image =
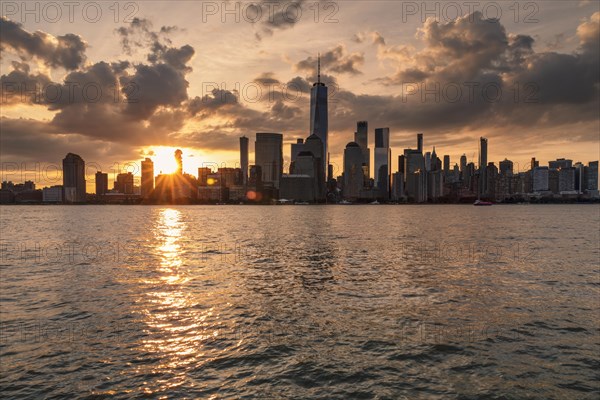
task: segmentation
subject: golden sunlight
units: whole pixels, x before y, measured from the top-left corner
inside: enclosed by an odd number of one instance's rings
[[[154,167],[155,175],[162,173],[163,174],[168,174],[176,172],[177,168],[177,164],[174,155],[176,148],[172,147],[155,147],[151,150],[155,153],[151,157],[154,163]]]

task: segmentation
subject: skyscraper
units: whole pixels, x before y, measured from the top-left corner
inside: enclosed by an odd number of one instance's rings
[[[499,171],[501,175],[506,176],[511,176],[513,173],[513,162],[505,158],[504,160],[499,163],[500,166]]]
[[[422,154],[423,150],[423,133],[418,133],[417,136],[417,151],[421,152]]]
[[[283,162],[282,148],[283,144],[283,135],[278,133],[256,133],[255,150],[255,164],[261,168],[262,174],[262,184],[270,184],[275,188],[279,188],[279,180],[282,174]]]
[[[541,192],[549,190],[549,168],[546,166],[542,167],[535,167],[532,172],[533,189],[532,187],[533,192]]]
[[[117,174],[116,180],[114,183],[114,187],[119,193],[128,194],[134,194],[134,175],[130,172],[125,173],[121,173]]]
[[[141,162],[141,194],[142,198],[146,198],[150,196],[154,189],[154,166],[153,161],[149,158],[145,158],[145,160]]]
[[[424,155],[425,169],[426,171],[430,171],[432,169],[431,166],[431,152],[426,152]]]
[[[450,156],[448,155],[444,155],[443,158],[443,166],[444,178],[447,180],[450,174]]]
[[[360,192],[364,185],[364,176],[362,167],[363,161],[363,154],[359,144],[355,142],[349,142],[344,151],[343,191],[343,196],[345,199],[354,200],[360,197]]]
[[[85,162],[80,156],[69,152],[63,160],[63,176],[64,198],[65,202],[76,203],[85,202],[86,198]]]
[[[530,169],[532,170],[537,167],[539,167],[539,162],[538,160],[537,162],[535,157],[532,157],[531,162]]]
[[[549,161],[549,167],[550,169],[571,168],[572,166],[572,160],[567,159],[563,158],[560,158],[554,161]]]
[[[314,134],[318,136],[323,143],[324,152],[323,157],[324,171],[327,171],[328,157],[328,91],[327,87],[320,79],[320,55],[318,59],[317,77],[317,81],[311,89],[310,112],[310,135]]]
[[[100,171],[97,171],[95,175],[95,191],[96,195],[103,195],[107,193],[108,189],[108,174]]]
[[[249,159],[248,157],[249,139],[244,136],[240,138],[240,164],[242,171],[242,184],[247,186],[248,178]]]
[[[366,166],[365,183],[370,177],[370,150],[368,147],[368,121],[357,121],[357,130],[355,133],[355,138],[354,142],[358,144],[362,152],[363,156],[363,166]]]
[[[174,154],[176,161],[177,165],[177,169],[176,171],[177,175],[181,175],[184,173],[183,172],[182,151],[179,149],[177,149]]]
[[[380,195],[386,199],[389,197],[390,179],[391,151],[389,145],[389,128],[377,128],[375,131],[375,172],[374,170],[375,183],[379,191]]]
[[[589,162],[588,166],[584,168],[585,188],[588,192],[593,192],[598,191],[598,168],[599,164],[597,160],[592,162]]]
[[[463,178],[464,180],[465,171],[466,173],[467,162],[467,158],[465,154],[463,154],[460,158],[460,171]]]
[[[479,195],[485,195],[487,192],[487,184],[486,173],[487,161],[488,145],[488,141],[485,137],[480,137],[479,148],[479,161],[478,159],[479,165],[478,164],[479,172]]]

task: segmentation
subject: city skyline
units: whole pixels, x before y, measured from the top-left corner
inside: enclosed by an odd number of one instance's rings
[[[197,169],[197,176],[184,171],[183,150],[176,149],[168,162],[168,154],[155,158],[161,167],[170,164],[169,170],[156,173],[154,161],[149,156],[140,162],[139,183],[132,171],[118,169],[115,174],[113,189],[108,190],[108,173],[97,170],[94,175],[95,196],[91,199],[87,193],[87,167],[81,156],[69,152],[62,161],[62,184],[36,190],[35,182],[29,180],[17,185],[3,179],[0,197],[1,203],[55,203],[118,202],[133,204],[218,202],[283,203],[292,202],[303,204],[315,203],[388,202],[416,203],[463,202],[476,196],[475,205],[492,205],[490,201],[509,202],[545,199],[569,201],[598,199],[598,161],[589,161],[588,166],[562,157],[541,166],[535,156],[531,158],[528,171],[524,172],[506,157],[497,165],[488,159],[488,139],[482,136],[479,140],[477,163],[469,161],[465,153],[452,167],[450,155],[444,154],[440,159],[434,144],[431,152],[425,150],[424,133],[416,133],[416,149],[406,147],[398,157],[397,171],[393,169],[389,127],[374,129],[372,163],[369,142],[368,121],[357,121],[353,139],[344,148],[343,169],[341,173],[331,164],[328,143],[328,86],[321,81],[320,53],[317,58],[317,79],[312,86],[309,106],[311,133],[306,139],[300,138],[290,146],[290,165],[284,165],[284,135],[280,133],[256,132],[254,165],[249,164],[249,139],[245,136],[239,137],[239,163],[232,167],[216,163],[205,163]]]
[[[288,26],[264,23],[225,22],[232,32],[256,31],[245,40],[242,53],[249,67],[241,71],[238,64],[225,62],[195,34],[223,23],[209,15],[206,22],[195,28],[184,19],[175,21],[169,11],[156,4],[142,4],[129,22],[93,24],[78,20],[71,24],[52,24],[40,17],[39,23],[3,9],[2,32],[6,38],[2,52],[2,158],[5,163],[57,165],[69,150],[107,170],[152,157],[155,175],[176,170],[172,154],[178,148],[184,152],[184,172],[195,173],[198,167],[211,163],[235,166],[238,160],[237,138],[260,132],[283,133],[283,164],[291,164],[289,146],[311,134],[310,94],[318,80],[317,59],[320,52],[321,79],[329,88],[328,154],[339,174],[343,168],[343,152],[355,129],[355,121],[369,121],[371,136],[378,127],[390,127],[390,147],[393,159],[412,143],[414,134],[422,131],[439,152],[457,161],[464,153],[469,161],[477,159],[477,138],[484,136],[494,143],[488,156],[490,160],[512,159],[516,166],[528,165],[531,155],[545,161],[568,156],[586,162],[600,158],[597,142],[599,127],[597,78],[589,73],[597,68],[598,10],[593,2],[571,7],[569,3],[542,4],[536,16],[542,23],[514,19],[506,8],[500,21],[492,21],[484,10],[436,22],[411,15],[395,31],[385,24],[385,16],[375,31],[365,22],[352,27],[344,21],[366,4],[356,2],[338,5],[337,23],[320,23],[318,32],[309,32],[314,23],[305,9],[304,18]],[[35,106],[19,84],[35,82],[41,86],[55,84],[66,90],[66,82],[77,78],[79,83],[97,83],[111,97],[92,104],[77,96],[70,102],[53,102],[46,98]],[[447,100],[455,80],[467,95],[466,81],[487,85],[495,79],[502,84],[503,100],[498,103],[463,99],[456,104]],[[422,100],[419,92],[410,95],[414,85],[440,85],[439,91]],[[556,79],[543,66],[551,63],[567,85],[559,91],[550,90]],[[434,57],[465,73],[449,78],[453,71],[440,62],[428,63]],[[255,85],[263,89],[260,101],[250,102]],[[119,41],[122,48],[103,46],[103,37]],[[445,41],[460,37],[465,39],[453,49]],[[374,166],[374,142],[370,139],[370,163]],[[282,53],[277,41],[284,38],[288,49]],[[478,53],[480,44],[490,47],[489,53]],[[114,103],[115,83],[122,89]],[[338,33],[330,39],[324,39],[332,28]],[[124,101],[136,100],[135,89],[140,90],[137,104]],[[251,145],[248,157],[255,159]],[[531,90],[537,94],[527,102]],[[290,40],[306,36],[306,41]],[[28,45],[38,40],[38,48]],[[55,41],[63,47],[51,47]]]

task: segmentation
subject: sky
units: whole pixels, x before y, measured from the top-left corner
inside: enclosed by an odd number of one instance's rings
[[[139,176],[139,160],[150,156],[155,162],[155,172],[171,172],[175,165],[172,155],[177,147],[184,151],[184,170],[195,175],[199,166],[239,165],[239,136],[249,136],[252,163],[255,132],[279,132],[284,134],[284,159],[289,162],[290,144],[309,135],[309,90],[316,77],[317,54],[321,54],[322,80],[329,86],[329,152],[336,174],[340,174],[344,146],[353,139],[357,121],[369,121],[369,147],[374,148],[374,128],[390,127],[393,166],[404,148],[416,148],[416,133],[424,132],[426,150],[450,156],[452,166],[463,153],[476,164],[479,136],[489,138],[489,161],[513,160],[516,170],[527,170],[532,156],[543,164],[561,156],[586,163],[600,158],[600,62],[600,1],[552,1],[450,2],[267,0],[258,2],[212,1],[75,2],[73,7],[67,2],[2,2],[0,76],[2,87],[0,130],[2,180],[34,179],[40,186],[60,184],[60,162],[68,152],[78,153],[87,162],[88,187],[93,188],[93,175],[97,169],[114,174],[128,170]]]

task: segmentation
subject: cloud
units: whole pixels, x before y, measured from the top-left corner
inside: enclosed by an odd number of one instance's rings
[[[276,31],[284,30],[292,28],[302,19],[302,15],[308,11],[307,4],[311,4],[304,0],[294,0],[283,3],[276,2],[269,0],[263,0],[255,4],[262,9],[262,17],[259,30],[255,34],[256,39],[260,41],[266,36],[268,37],[273,36]]]
[[[356,36],[364,43],[376,46],[378,58],[394,68],[374,82],[392,89],[395,94],[355,93],[339,85],[335,77],[345,73],[353,78],[359,75],[365,61],[363,53],[350,53],[342,43],[323,53],[321,80],[329,86],[329,124],[332,155],[339,154],[350,139],[357,120],[368,120],[372,127],[389,126],[393,131],[392,144],[403,147],[416,131],[425,131],[429,139],[442,144],[453,145],[487,131],[493,132],[495,140],[508,140],[514,146],[544,140],[560,141],[577,126],[579,139],[597,144],[599,93],[599,12],[581,22],[577,29],[578,49],[569,54],[552,51],[536,52],[534,37],[509,33],[498,20],[486,20],[478,13],[446,23],[428,20],[417,33],[422,45],[416,48],[394,42],[394,37],[373,32]],[[25,82],[56,85],[66,94],[75,85],[79,88],[89,86],[88,98],[79,90],[59,101],[42,98],[37,103],[55,114],[48,120],[2,119],[2,155],[53,158],[69,149],[100,157],[134,157],[143,146],[175,145],[213,150],[237,150],[239,135],[262,131],[282,132],[288,137],[307,137],[309,101],[307,96],[316,78],[316,56],[294,59],[289,76],[268,71],[259,74],[253,81],[264,87],[273,86],[272,97],[263,96],[262,102],[252,104],[235,91],[216,89],[202,97],[189,94],[190,63],[196,52],[191,45],[175,46],[169,36],[173,29],[164,27],[154,32],[148,20],[137,20],[117,33],[131,53],[141,51],[145,56],[141,62],[126,60],[107,60],[78,65],[57,82],[27,62],[13,62],[11,71],[1,77],[2,82]],[[441,95],[451,84],[458,84],[463,93],[458,101],[449,101]],[[491,102],[484,91],[485,86],[502,89],[502,98]],[[96,86],[104,94],[94,102],[88,99]],[[465,83],[475,83],[471,95]],[[426,93],[438,85],[437,95]],[[414,85],[411,93],[407,93],[406,83]],[[25,97],[28,105],[36,99]],[[14,107],[15,101],[1,104]]]
[[[22,24],[10,20],[5,17],[0,17],[0,35],[3,39],[0,43],[0,50],[13,49],[24,60],[34,57],[51,67],[61,67],[69,70],[73,70],[82,66],[86,59],[85,53],[87,45],[80,36],[73,34],[68,34],[56,37],[47,33],[40,31],[36,31],[31,33],[23,29]]]
[[[321,55],[321,69],[336,73],[347,73],[353,75],[361,74],[362,72],[358,68],[358,66],[364,64],[365,59],[363,53],[348,53],[344,45],[339,45]],[[316,74],[317,64],[317,57],[311,56],[295,64],[295,69],[299,71],[307,71]]]

